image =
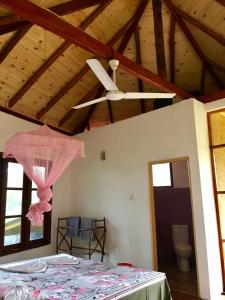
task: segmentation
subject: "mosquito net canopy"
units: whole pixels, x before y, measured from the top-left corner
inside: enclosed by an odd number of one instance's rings
[[[54,131],[45,125],[36,130],[29,132],[18,132],[6,142],[3,157],[13,157],[24,167],[24,171],[31,181],[32,180],[37,186],[37,194],[39,198],[39,202],[30,206],[27,216],[33,225],[41,226],[43,222],[43,213],[51,210],[52,206],[49,202],[52,197],[52,192],[51,187],[65,170],[72,160],[84,157],[84,142],[76,140],[75,139]]]

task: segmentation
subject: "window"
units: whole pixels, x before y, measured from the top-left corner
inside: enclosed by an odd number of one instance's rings
[[[169,163],[161,163],[159,164],[153,164],[152,167],[153,185],[155,187],[167,187],[172,186],[171,166],[171,164]]]
[[[41,246],[50,243],[51,213],[45,213],[44,219],[44,223],[42,227],[33,226],[27,218],[26,215],[30,205],[39,201],[37,194],[37,186],[32,182],[28,178],[23,172],[23,166],[19,164],[13,159],[4,159],[0,157],[0,188],[0,255],[5,255]]]
[[[212,165],[215,202],[217,216],[218,232],[220,248],[221,260],[222,271],[223,277],[223,288],[225,293],[225,110],[218,111],[209,112],[208,117],[209,132],[210,142],[210,148]]]

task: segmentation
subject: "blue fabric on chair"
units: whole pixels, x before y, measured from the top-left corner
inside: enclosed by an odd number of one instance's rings
[[[80,232],[78,231],[80,223],[80,217],[74,216],[70,216],[72,217],[67,217],[66,224],[67,222],[67,227],[70,227],[70,229],[67,229],[67,234],[65,234],[69,237],[78,237],[80,236]],[[71,229],[72,228],[74,229]]]
[[[80,228],[81,229],[92,229],[92,223],[93,219],[91,218],[85,217],[81,217]],[[92,231],[90,230],[86,231],[81,231],[80,238],[81,236],[81,240],[90,240]],[[92,237],[92,241],[96,240],[95,239],[93,234]]]

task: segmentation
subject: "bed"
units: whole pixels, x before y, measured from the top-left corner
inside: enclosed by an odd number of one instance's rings
[[[145,299],[154,300],[171,300],[170,292],[165,275],[166,274],[137,268],[133,268],[102,263],[90,260],[78,259],[66,254],[57,255],[26,261],[19,264],[20,269],[14,269],[19,266],[15,263],[0,265],[0,299],[27,299],[46,300],[44,299],[55,300],[65,299],[72,300],[95,300],[102,299],[107,300],[122,299],[141,300]],[[27,269],[26,263],[33,265],[27,273],[19,272],[24,263]],[[69,262],[76,259],[73,264]],[[4,268],[8,268],[6,272]],[[7,296],[11,294],[11,298]]]

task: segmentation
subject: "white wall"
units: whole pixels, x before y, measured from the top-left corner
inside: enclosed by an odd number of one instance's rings
[[[70,184],[71,182],[70,166],[65,172],[59,179],[53,188],[53,201],[52,224],[52,236],[51,241],[53,242],[49,245],[31,250],[20,252],[12,255],[8,255],[0,258],[0,263],[8,262],[18,260],[49,255],[55,253],[55,245],[56,225],[56,221],[58,217],[69,216],[71,209],[71,188]],[[8,115],[4,113],[0,112],[0,151],[3,151],[6,140],[13,136],[16,132],[21,131],[28,131],[33,130],[39,127],[39,126],[12,116]]]
[[[196,235],[196,248],[200,293],[201,298],[217,300],[222,289],[220,274],[215,272],[219,271],[218,261],[211,265],[211,258],[208,262],[207,256],[209,253],[206,248],[206,233],[208,229],[203,221],[208,221],[207,214],[204,210],[209,207],[203,204],[205,195],[202,191],[207,187],[203,185],[202,168],[205,164],[199,160],[201,152],[208,152],[208,143],[206,137],[207,124],[201,119],[198,124],[194,114],[195,111],[205,113],[204,106],[198,106],[195,101],[190,99],[177,104],[101,128],[91,132],[85,132],[77,137],[86,142],[86,159],[82,161],[76,161],[72,163],[73,170],[72,185],[75,197],[72,206],[75,214],[99,217],[105,216],[108,220],[107,245],[108,259],[113,262],[128,261],[138,266],[151,268],[153,264],[151,252],[151,233],[149,215],[149,191],[148,162],[188,156],[190,160],[190,171],[192,183],[194,224]],[[200,145],[201,140],[200,133],[195,127],[200,125],[204,132],[203,141]],[[106,150],[106,160],[102,161],[99,157],[102,150]],[[210,232],[214,237],[214,243],[217,237],[217,232],[213,226]],[[210,172],[208,157],[206,157],[206,172]],[[210,221],[215,222],[214,218],[213,205],[210,205],[212,213]],[[214,280],[218,282],[217,286],[208,280],[213,274]],[[213,201],[209,195],[207,202]],[[202,147],[199,151],[198,146]]]

